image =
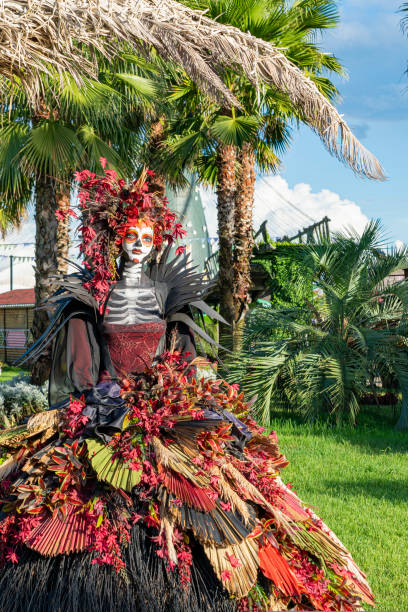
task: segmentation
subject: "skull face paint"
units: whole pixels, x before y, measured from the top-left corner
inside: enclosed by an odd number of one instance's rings
[[[127,255],[130,261],[137,263],[142,263],[147,259],[153,248],[153,227],[141,223],[140,225],[127,228],[126,232],[122,239],[122,246],[123,250]]]

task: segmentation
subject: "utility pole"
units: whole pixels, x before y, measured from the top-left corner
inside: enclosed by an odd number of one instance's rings
[[[12,254],[10,257],[10,291],[13,290],[13,262],[14,258]]]

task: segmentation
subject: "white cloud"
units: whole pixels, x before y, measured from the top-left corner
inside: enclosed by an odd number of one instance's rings
[[[256,230],[264,220],[268,219],[268,231],[272,237],[294,236],[299,230],[326,216],[330,218],[330,230],[336,231],[351,227],[361,232],[368,220],[356,203],[341,197],[328,189],[324,189],[317,193],[313,193],[310,184],[300,183],[291,188],[282,176],[270,176],[257,179],[255,196],[254,225]],[[0,246],[0,255],[10,255],[30,257],[34,255],[35,225],[33,219],[28,219],[20,229],[9,233],[4,240],[5,243],[32,243],[26,246],[19,246],[11,250],[6,250]],[[201,193],[210,237],[217,237],[216,195],[210,190],[202,188]],[[20,262],[14,261],[14,289],[34,287],[33,261]],[[8,291],[10,278],[8,257],[0,257],[0,292]],[[71,252],[70,256],[74,259],[75,253]]]
[[[337,231],[352,227],[360,233],[368,221],[368,219],[355,202],[343,198],[328,189],[324,189],[317,193],[313,193],[310,184],[300,183],[291,188],[285,179],[280,176],[270,176],[257,179],[255,194],[254,225],[255,229],[267,218],[268,223],[268,231],[273,237],[296,234],[299,230],[326,216],[330,219],[330,231]],[[210,236],[217,236],[216,196],[212,191],[202,189],[201,193],[207,220]]]

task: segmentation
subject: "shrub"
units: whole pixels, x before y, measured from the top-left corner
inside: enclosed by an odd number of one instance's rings
[[[47,390],[48,382],[42,388],[29,383],[28,375],[16,377],[9,382],[0,383],[0,428],[6,428],[14,426],[20,423],[27,417],[48,407]]]

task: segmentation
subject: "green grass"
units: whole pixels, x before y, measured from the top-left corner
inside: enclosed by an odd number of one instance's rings
[[[387,407],[362,407],[358,425],[354,428],[345,426],[337,429],[322,424],[306,425],[287,415],[275,415],[273,422],[278,435],[281,449],[291,463],[282,473],[286,482],[292,482],[299,496],[309,505],[314,507],[319,515],[334,531],[352,553],[355,560],[367,575],[376,598],[376,610],[408,611],[408,590],[406,584],[408,573],[407,535],[408,531],[408,433],[395,432],[392,428],[398,414]]]
[[[6,365],[2,367],[2,373],[0,377],[0,383],[8,381],[20,374],[26,373],[26,371],[18,367]]]

